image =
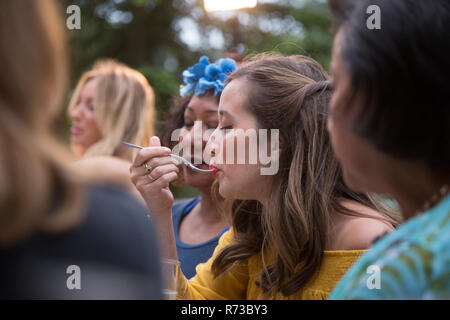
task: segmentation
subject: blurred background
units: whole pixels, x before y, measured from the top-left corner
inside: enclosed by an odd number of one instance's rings
[[[173,97],[178,95],[179,87],[182,82],[182,71],[199,60],[199,56],[206,55],[213,60],[228,55],[244,55],[270,51],[286,54],[301,54],[310,56],[322,64],[328,71],[333,37],[331,30],[331,17],[326,0],[258,0],[254,7],[255,0],[60,0],[64,9],[72,5],[77,5],[81,11],[81,29],[68,30],[70,43],[71,63],[71,83],[67,98],[67,102],[81,74],[90,67],[98,58],[113,58],[125,63],[143,73],[156,92],[156,105],[159,121],[156,127],[159,131],[161,123],[171,106]],[[69,117],[62,117],[62,121],[59,125],[67,144],[69,140]],[[176,198],[182,198],[194,195],[194,191],[188,188],[173,188]],[[241,5],[247,3],[251,7],[224,11],[211,11],[235,3]]]

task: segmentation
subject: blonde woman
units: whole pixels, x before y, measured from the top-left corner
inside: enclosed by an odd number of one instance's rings
[[[57,12],[63,12],[56,2],[48,0],[35,1],[17,0],[0,2],[0,120],[0,299],[57,299],[161,298],[161,288],[155,238],[145,210],[136,200],[117,189],[87,185],[75,176],[67,164],[73,161],[70,152],[55,142],[48,129],[59,112],[66,84],[67,62],[63,21]],[[14,30],[14,41],[10,41],[11,30]],[[69,281],[72,274],[74,281]]]
[[[136,151],[122,145],[122,141],[126,141],[140,145],[147,145],[150,138],[153,134],[154,112],[154,93],[146,79],[141,73],[113,60],[99,60],[92,69],[83,74],[77,85],[69,105],[69,113],[72,121],[71,134],[71,142],[72,150],[84,160],[77,163],[77,167],[96,173],[97,180],[118,183],[133,193],[134,189],[129,180],[128,169]]]

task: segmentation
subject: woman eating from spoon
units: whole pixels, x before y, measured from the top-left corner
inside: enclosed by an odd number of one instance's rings
[[[331,148],[326,129],[327,106],[331,95],[327,74],[317,62],[306,57],[263,56],[241,67],[229,76],[219,104],[219,127],[212,135],[207,146],[212,155],[211,161],[218,184],[218,194],[232,203],[232,228],[222,236],[212,258],[197,267],[197,275],[188,282],[181,274],[179,278],[178,299],[326,299],[333,287],[351,265],[378,236],[392,230],[396,221],[368,195],[354,193],[343,183],[340,168]],[[159,232],[165,258],[177,259],[170,215],[171,195],[167,185],[178,177],[175,168],[162,167],[152,182],[142,174],[142,165],[149,161],[163,164],[170,151],[155,144],[139,152],[133,166],[133,180],[149,206]],[[231,150],[227,146],[235,146],[241,131],[279,129],[279,146],[269,153],[275,162],[278,153],[279,170],[271,175],[261,175],[262,164],[223,162]],[[257,139],[257,148],[267,148],[262,139]],[[250,146],[246,144],[245,155],[249,154]]]
[[[156,158],[144,164],[148,170],[152,169],[148,176],[142,177],[143,168],[139,167],[132,171],[132,179],[138,178],[140,184],[135,185],[142,188],[153,179],[157,179],[159,172],[164,170],[180,173],[185,183],[199,191],[201,196],[173,203],[173,197],[168,189],[161,191],[161,195],[168,205],[163,210],[172,210],[172,224],[174,232],[177,253],[183,273],[188,279],[196,275],[195,267],[200,263],[205,262],[211,257],[221,235],[229,228],[230,222],[223,213],[224,209],[221,204],[213,201],[211,187],[214,181],[210,173],[200,172],[207,170],[209,166],[203,162],[201,157],[196,157],[194,150],[196,144],[202,153],[208,139],[193,133],[203,131],[214,130],[218,124],[218,110],[219,98],[223,88],[223,81],[228,74],[237,68],[234,59],[221,59],[214,63],[210,63],[208,57],[202,57],[198,63],[184,71],[183,75],[185,84],[180,91],[181,98],[171,111],[171,115],[165,126],[163,137],[163,143],[168,146],[174,146],[180,140],[179,146],[184,150],[180,155],[186,158],[193,166],[183,165],[181,172],[172,164],[173,160],[168,157],[164,158]],[[153,137],[152,143],[159,145],[159,138]],[[174,132],[178,132],[180,138],[171,139]],[[151,210],[158,212],[159,208],[150,205]]]

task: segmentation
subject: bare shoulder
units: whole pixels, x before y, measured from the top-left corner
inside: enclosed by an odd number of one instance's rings
[[[129,169],[131,165],[129,161],[115,157],[109,156],[97,156],[81,159],[73,164],[74,169],[79,173],[87,180],[91,182],[110,184],[123,188],[136,196],[140,195],[134,187],[130,179]]]
[[[79,170],[83,171],[85,175],[89,176],[95,179],[105,180],[105,182],[110,181],[119,181],[129,179],[129,168],[131,164],[130,162],[116,157],[108,156],[96,156],[82,159],[74,163],[74,166]]]
[[[381,213],[373,209],[356,202],[350,201],[346,201],[343,205],[354,212],[364,215],[364,217],[352,216],[340,213],[337,213],[333,223],[334,227],[331,233],[330,244],[331,242],[331,250],[361,250],[368,249],[377,238],[394,230],[394,227],[387,221],[382,218],[386,217]]]
[[[128,167],[128,169],[131,164],[131,162],[117,157],[109,156],[94,156],[96,157],[92,157],[84,158],[78,161],[78,163],[87,164],[91,164],[96,166],[100,165],[102,166],[106,165],[108,167],[116,167],[123,168],[127,166]]]

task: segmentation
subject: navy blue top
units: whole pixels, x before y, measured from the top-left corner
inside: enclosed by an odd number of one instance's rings
[[[193,245],[184,243],[179,238],[179,232],[178,232],[180,223],[183,217],[189,213],[192,209],[201,200],[200,196],[195,198],[181,201],[174,204],[172,210],[172,216],[178,256],[183,274],[189,279],[196,275],[196,266],[200,263],[206,262],[212,255],[218,243],[219,239],[224,232],[228,231],[229,227],[228,227],[217,236],[203,243]]]
[[[94,185],[85,188],[86,196],[85,218],[78,226],[59,234],[46,234],[39,232],[32,234],[26,239],[8,248],[0,248],[0,299],[103,299],[162,299],[162,283],[156,235],[153,226],[147,216],[147,209],[131,196],[118,189],[108,186]],[[78,266],[79,287],[71,287],[76,272],[68,267]]]

